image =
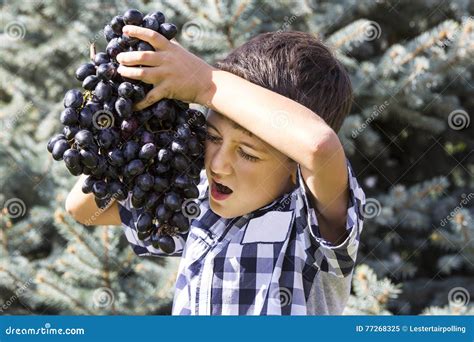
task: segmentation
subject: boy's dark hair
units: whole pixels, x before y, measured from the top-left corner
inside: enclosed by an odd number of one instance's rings
[[[260,34],[236,49],[223,59],[216,63],[216,67],[221,70],[230,72],[249,81],[285,96],[307,107],[323,118],[328,125],[337,133],[350,110],[352,101],[352,89],[349,76],[343,65],[335,58],[329,49],[319,39],[308,33],[292,31],[288,32],[272,32]]]

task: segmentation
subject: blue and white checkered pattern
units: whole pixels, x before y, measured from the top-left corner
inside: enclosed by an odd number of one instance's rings
[[[346,228],[350,235],[337,247],[320,237],[317,217],[302,177],[300,167],[298,167],[298,182],[295,188],[262,208],[243,216],[227,219],[219,217],[209,207],[209,188],[205,170],[201,171],[200,192],[199,198],[201,214],[191,221],[190,231],[184,236],[174,237],[177,249],[173,256],[182,256],[176,283],[172,314],[177,315],[284,315],[341,314],[347,301],[363,223],[363,207],[365,203],[365,195],[358,183],[349,161],[346,159],[349,174],[350,194],[347,212]],[[136,254],[140,256],[168,256],[160,250],[152,247],[149,240],[142,241],[137,238],[135,223],[141,211],[131,207],[130,198],[120,202],[119,209],[126,236]]]

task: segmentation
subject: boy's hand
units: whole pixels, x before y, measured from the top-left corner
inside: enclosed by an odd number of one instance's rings
[[[143,82],[155,85],[153,89],[147,94],[146,98],[135,105],[135,109],[139,110],[149,106],[164,98],[175,99],[190,103],[201,103],[202,98],[210,86],[212,73],[215,69],[204,61],[185,49],[174,40],[170,41],[155,31],[137,26],[125,25],[123,29],[123,33],[147,42],[153,46],[156,51],[135,51],[119,53],[116,60],[121,64],[117,70],[122,76],[143,81]]]

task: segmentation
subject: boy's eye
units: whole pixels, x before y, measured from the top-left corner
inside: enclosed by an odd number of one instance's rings
[[[220,138],[214,136],[208,133],[206,135],[206,139],[214,143],[220,140]]]
[[[244,152],[243,150],[239,149],[238,152],[242,158],[243,158],[252,162],[255,162],[259,160],[259,158],[257,157],[255,157]],[[206,139],[210,141],[212,143],[218,143],[221,139],[221,138],[214,136],[208,133],[206,135]]]
[[[252,162],[255,162],[259,160],[259,158],[252,156],[244,152],[240,149],[239,148],[239,153],[243,158]]]

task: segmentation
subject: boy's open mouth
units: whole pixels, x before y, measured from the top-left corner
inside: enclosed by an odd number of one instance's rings
[[[230,194],[234,191],[233,190],[226,186],[222,184],[218,183],[215,181],[213,181],[216,187],[216,189],[219,193],[224,194]]]

